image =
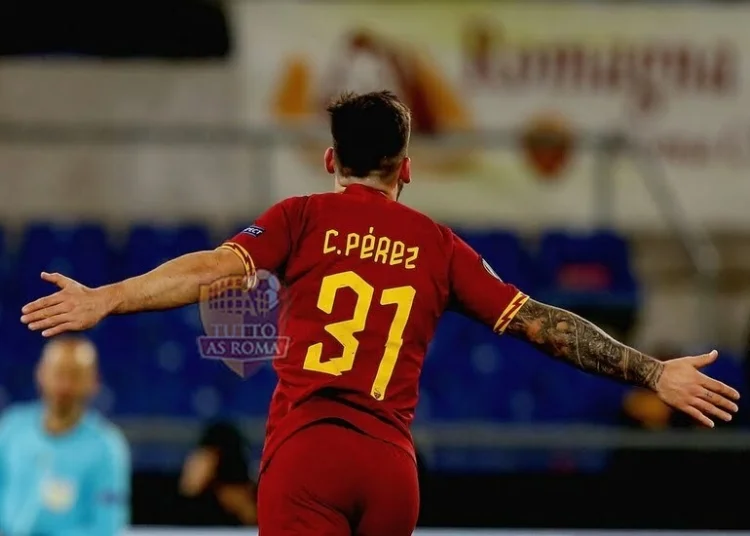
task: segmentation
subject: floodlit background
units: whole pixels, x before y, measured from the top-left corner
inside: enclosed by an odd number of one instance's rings
[[[405,191],[404,202],[454,227],[508,280],[536,298],[574,310],[638,348],[663,358],[717,348],[724,353],[709,372],[745,393],[750,282],[750,5],[742,2],[549,2],[410,1],[392,2],[261,1],[205,2],[185,0],[86,7],[66,0],[45,8],[0,6],[0,248],[0,406],[35,398],[33,371],[43,341],[18,323],[20,305],[52,290],[38,278],[41,270],[63,272],[91,286],[138,274],[175,255],[220,244],[279,198],[331,189],[321,158],[327,141],[323,102],[341,90],[394,89],[414,112],[413,183]],[[423,527],[658,529],[750,529],[744,484],[750,470],[750,411],[711,432],[695,430],[647,393],[584,375],[457,316],[445,316],[427,356],[415,432],[422,459]],[[256,469],[274,373],[267,365],[244,381],[221,363],[200,359],[196,339],[202,332],[197,306],[172,312],[110,319],[90,334],[100,349],[104,385],[95,405],[124,429],[133,450],[133,523],[139,525],[211,524],[213,517],[179,492],[178,474],[206,424],[218,419],[234,422],[249,440],[250,472]]]

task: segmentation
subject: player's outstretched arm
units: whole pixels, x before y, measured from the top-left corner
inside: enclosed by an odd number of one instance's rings
[[[715,351],[705,355],[688,357],[662,362],[615,340],[593,324],[570,312],[529,299],[524,303],[506,329],[506,333],[526,340],[547,354],[563,360],[585,371],[609,377],[652,390],[666,403],[686,413],[706,426],[713,427],[712,416],[729,422],[732,413],[737,411],[737,406],[733,401],[739,399],[739,392],[703,374],[698,370],[714,361],[718,355]]]
[[[148,273],[113,284],[92,289],[60,274],[42,274],[43,279],[58,286],[59,291],[23,306],[21,321],[34,331],[41,331],[43,336],[49,337],[68,331],[79,331],[91,328],[105,317],[112,314],[126,314],[140,311],[169,309],[197,302],[200,296],[200,288],[224,277],[245,276],[246,268],[239,256],[229,249],[221,248],[214,250],[191,253],[166,262]]]

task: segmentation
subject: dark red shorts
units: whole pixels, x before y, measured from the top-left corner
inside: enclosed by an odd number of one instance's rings
[[[258,493],[259,536],[286,536],[290,535],[325,536],[411,536],[415,528],[419,510],[419,491],[416,466],[410,454],[395,445],[373,438],[343,424],[324,422],[311,425],[296,433],[282,444],[273,456],[260,479]]]

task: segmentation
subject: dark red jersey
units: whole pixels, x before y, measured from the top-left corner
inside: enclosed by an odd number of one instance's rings
[[[481,257],[448,228],[370,188],[354,184],[341,193],[330,193],[285,199],[272,207],[251,226],[223,245],[241,256],[248,270],[264,269],[276,274],[284,284],[286,309],[279,326],[280,334],[289,338],[286,358],[273,360],[278,380],[269,411],[263,467],[283,441],[304,426],[325,419],[342,419],[365,433],[393,443],[414,454],[410,428],[418,398],[418,383],[426,351],[441,314],[447,309],[460,311],[501,333],[527,298],[511,285],[502,282]]]

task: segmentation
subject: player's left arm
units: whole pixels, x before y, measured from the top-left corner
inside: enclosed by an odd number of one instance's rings
[[[506,327],[506,333],[525,340],[547,354],[565,361],[585,371],[610,377],[650,389],[655,390],[664,368],[663,363],[612,338],[594,324],[569,311],[528,299],[517,311]]]
[[[592,323],[569,311],[528,299],[509,322],[506,329],[508,334],[524,339],[547,354],[562,360],[587,372],[611,378],[651,390],[665,403],[684,412],[706,426],[714,427],[713,417],[730,422],[733,413],[739,411],[735,401],[739,399],[739,393],[734,389],[698,371],[717,359],[718,355],[716,351],[703,355],[680,358],[663,362],[614,339]]]
[[[504,283],[478,254],[460,239],[454,238],[450,271],[452,299],[459,310],[490,326],[499,334],[504,332],[527,341],[546,354],[564,361],[587,372],[600,375],[652,390],[666,403],[686,413],[707,426],[714,426],[709,415],[728,421],[737,408],[733,400],[740,398],[737,391],[697,371],[717,358],[717,352],[663,362],[634,349],[614,339],[592,323],[568,311],[535,301],[511,285]]]

